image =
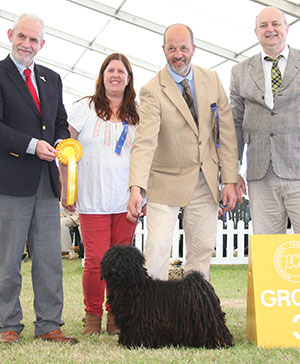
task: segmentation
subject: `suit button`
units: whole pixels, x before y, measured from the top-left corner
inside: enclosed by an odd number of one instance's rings
[[[270,138],[271,137],[275,136],[275,133],[271,132],[270,134]]]
[[[277,113],[273,112],[271,112],[271,116],[277,115]]]
[[[46,130],[46,126],[44,124],[42,127],[43,130]]]
[[[199,145],[203,144],[201,143],[203,142],[199,141]]]

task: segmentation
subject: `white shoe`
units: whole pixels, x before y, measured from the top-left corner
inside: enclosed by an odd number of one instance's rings
[[[71,251],[67,254],[69,255],[69,259],[72,260],[76,258],[76,253],[73,251]]]

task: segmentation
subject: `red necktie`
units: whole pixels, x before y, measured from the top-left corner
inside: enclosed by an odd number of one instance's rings
[[[24,70],[24,73],[26,77],[25,81],[31,94],[36,105],[38,109],[40,114],[41,114],[41,109],[39,100],[37,94],[36,90],[31,80],[31,70],[27,68],[27,69]]]

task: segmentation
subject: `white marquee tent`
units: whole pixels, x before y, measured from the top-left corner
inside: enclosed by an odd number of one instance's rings
[[[230,72],[233,65],[260,51],[254,31],[255,17],[264,6],[274,6],[284,11],[287,15],[287,21],[291,25],[287,43],[296,48],[300,48],[300,1],[271,0],[267,1],[245,0],[106,0],[99,1],[89,0],[14,0],[0,0],[0,59],[5,58],[11,48],[7,36],[7,31],[12,25],[17,16],[25,12],[34,13],[43,18],[46,26],[46,43],[36,60],[40,63],[57,71],[63,79],[64,91],[64,100],[67,110],[71,109],[72,102],[83,96],[92,94],[100,66],[107,55],[113,52],[123,52],[130,60],[133,66],[136,92],[165,65],[165,58],[162,49],[162,35],[166,26],[178,22],[188,24],[193,30],[197,47],[193,62],[203,67],[216,70],[220,76],[226,91],[229,86]]]

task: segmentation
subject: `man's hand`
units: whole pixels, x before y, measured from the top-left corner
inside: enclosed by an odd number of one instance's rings
[[[41,160],[45,160],[46,161],[51,162],[55,159],[57,151],[54,147],[52,147],[49,143],[44,140],[39,140],[36,147],[36,154]]]
[[[239,181],[236,185],[237,200],[241,203],[243,203],[243,195],[246,195],[247,191],[246,189],[246,185],[244,180],[240,174],[239,177]]]
[[[218,209],[218,218],[219,218],[223,215],[224,211],[222,207],[219,206]]]
[[[229,183],[224,186],[222,193],[223,198],[222,201],[224,207],[224,211],[222,212],[226,212],[232,210],[235,206],[237,199],[236,188],[236,184],[234,183]]]
[[[139,214],[141,214],[142,208],[142,204],[143,198],[141,194],[141,188],[137,186],[131,186],[130,191],[130,196],[127,209],[127,218],[132,222],[136,222],[136,220]]]

